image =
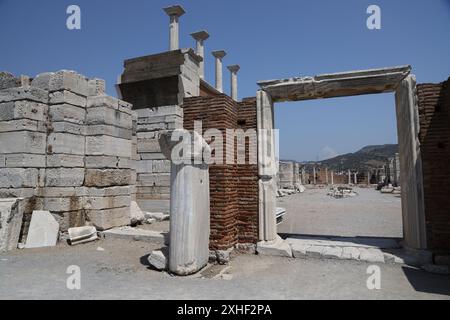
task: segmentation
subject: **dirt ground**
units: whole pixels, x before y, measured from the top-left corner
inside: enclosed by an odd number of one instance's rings
[[[383,194],[371,188],[355,188],[357,196],[353,197],[337,199],[326,195],[329,189],[313,189],[307,188],[305,192],[277,199],[277,206],[286,208],[285,220],[278,227],[278,232],[285,234],[322,235],[339,236],[347,236],[351,237],[360,236],[403,238],[402,224],[401,201],[399,195],[389,194]]]

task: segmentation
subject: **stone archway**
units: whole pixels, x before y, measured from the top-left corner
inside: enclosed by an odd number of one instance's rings
[[[419,131],[419,122],[416,91],[416,81],[410,66],[396,67],[320,75],[313,77],[305,77],[257,82],[261,88],[257,93],[258,160],[259,190],[259,241],[258,246],[269,249],[284,245],[277,233],[275,216],[276,210],[276,184],[277,162],[275,149],[274,128],[274,103],[279,102],[317,99],[391,92],[395,92],[395,98],[400,159],[402,198],[402,211],[404,235],[404,246],[415,249],[427,249],[426,241],[422,175],[422,168],[418,135]]]

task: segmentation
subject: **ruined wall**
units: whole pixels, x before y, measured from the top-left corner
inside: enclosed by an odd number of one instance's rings
[[[237,168],[237,176],[238,202],[239,208],[237,220],[238,226],[238,239],[239,243],[256,243],[258,240],[258,203],[259,199],[258,168],[257,164],[251,164],[248,157],[250,149],[257,151],[257,140],[253,141],[247,140],[246,147],[246,164],[240,164]],[[238,103],[238,118],[237,127],[246,130],[252,129],[256,130],[257,126],[257,121],[256,98],[247,98]]]
[[[450,79],[445,82],[440,84],[421,84],[417,86],[420,123],[420,136],[424,191],[425,213],[428,248],[435,251],[450,251],[450,245],[450,161]]]
[[[183,124],[183,111],[181,107],[174,105],[172,106],[164,106],[149,108],[143,108],[137,109],[136,142],[137,153],[136,158],[136,172],[137,176],[136,191],[136,195],[137,199],[170,199],[170,163],[161,152],[160,146],[158,140],[160,131],[182,128]]]
[[[225,250],[232,247],[238,243],[255,243],[257,239],[258,194],[257,171],[257,165],[245,164],[225,164],[226,152],[236,159],[235,148],[224,147],[224,164],[211,164],[210,169],[210,193],[211,225],[210,248],[214,250]],[[217,96],[188,98],[184,100],[184,128],[188,130],[194,130],[194,121],[202,121],[203,131],[214,128],[221,131],[224,143],[226,140],[226,129],[237,128],[247,129],[252,128],[256,129],[256,99],[248,99],[239,104],[227,96],[222,94]],[[250,148],[249,141],[246,146],[246,150]]]
[[[47,73],[41,74],[31,81],[14,87],[8,86],[3,82],[0,93],[0,119],[1,123],[0,156],[0,197],[23,197],[27,199],[23,229],[25,234],[32,210],[49,210],[59,222],[61,231],[65,231],[71,227],[92,224],[101,230],[129,224],[129,212],[132,177],[131,168],[132,113],[130,104],[105,95],[103,80],[96,79],[90,80],[81,75],[71,71],[61,71],[56,73]]]

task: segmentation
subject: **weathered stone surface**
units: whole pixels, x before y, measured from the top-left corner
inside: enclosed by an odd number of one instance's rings
[[[322,257],[328,259],[341,259],[342,257],[342,255],[343,249],[339,247],[325,247],[323,253],[322,252]]]
[[[98,239],[97,231],[95,227],[91,226],[85,226],[83,227],[69,228],[68,231],[69,237],[69,241],[71,245],[75,245],[84,243],[94,241]]]
[[[0,199],[0,252],[12,250],[16,248],[18,243],[22,223],[23,211],[20,205],[21,199],[14,198],[16,199]]]
[[[135,201],[131,201],[130,210],[130,215],[131,225],[135,225],[143,222],[145,218],[145,216],[141,209]]]
[[[130,129],[119,128],[119,127],[108,125],[89,125],[85,127],[85,131],[84,131],[87,136],[92,136],[105,135],[119,138],[131,140],[132,138],[132,130]]]
[[[86,169],[85,182],[85,186],[90,187],[101,187],[114,186],[129,185],[131,178],[131,169]]]
[[[342,259],[353,260],[358,260],[360,255],[360,251],[358,248],[352,247],[343,247],[342,250],[343,250],[342,255]]]
[[[131,186],[110,186],[112,187],[96,188],[94,187],[90,188],[86,188],[86,192],[88,196],[93,197],[105,197],[112,196],[129,195],[131,190]]]
[[[165,234],[157,231],[141,229],[130,227],[121,227],[119,228],[115,228],[103,232],[105,239],[111,238],[115,238],[147,242],[160,244],[164,244]]]
[[[4,121],[22,119],[27,119],[39,121],[46,121],[47,117],[47,105],[45,104],[32,101],[10,101],[12,102],[0,103],[0,121]]]
[[[178,164],[172,163],[171,172],[171,179],[170,183],[171,187],[170,222],[170,238],[169,267],[170,271],[178,275],[188,275],[196,272],[207,264],[209,256],[209,240],[210,218],[209,191],[209,172],[207,164]],[[171,133],[166,133],[161,135],[159,141],[164,154],[167,156],[171,154],[171,150],[175,144],[171,142]],[[204,149],[209,150],[208,144],[196,132],[191,133],[194,140],[198,142],[201,147],[196,151],[202,154]],[[195,157],[196,153],[191,156]]]
[[[168,259],[165,254],[161,251],[154,251],[149,255],[148,260],[149,264],[156,269],[162,271],[162,270],[166,270],[168,266]]]
[[[12,154],[0,155],[0,167],[13,168],[42,168],[46,166],[46,155],[28,154],[21,153],[19,154]]]
[[[261,81],[257,83],[262,89],[270,94],[274,102],[308,100],[322,98],[359,95],[376,93],[391,92],[395,90],[399,82],[409,75],[411,69],[410,65],[397,67],[367,70],[330,74],[325,74],[312,77],[305,77],[279,80]]]
[[[39,88],[33,87],[19,87],[17,88],[12,88],[0,90],[0,103],[5,102],[21,100],[28,100],[43,103],[47,103],[49,98],[48,92]]]
[[[45,133],[47,131],[47,127],[45,122],[35,121],[37,120],[23,119],[18,119],[20,120],[3,121],[1,126],[0,127],[0,132],[23,131],[32,131]]]
[[[46,146],[46,137],[45,133],[24,131],[19,131],[15,132],[4,132],[0,133],[0,147],[1,153],[5,154],[12,153],[24,153],[41,154],[45,154]]]
[[[25,188],[29,187],[33,188],[38,186],[38,169],[30,168],[26,169],[22,168],[0,168],[0,188]]]
[[[123,207],[125,208],[120,208],[100,210],[86,210],[86,215],[87,219],[91,225],[95,226],[99,230],[107,230],[112,228],[117,227],[125,226],[130,224],[130,218],[129,207]]]
[[[53,216],[47,211],[33,211],[32,217],[25,246],[25,248],[37,248],[42,247],[55,246],[57,242],[59,234],[59,225]]]
[[[49,94],[49,103],[52,104],[68,104],[81,107],[85,107],[87,102],[86,98],[77,94],[73,93],[69,91],[57,91]]]
[[[52,133],[49,134],[47,143],[48,145],[47,149],[51,149],[51,153],[59,153],[79,155],[85,155],[85,150],[84,146],[85,142],[85,137],[78,135],[71,134],[65,133]]]
[[[90,136],[86,137],[86,154],[90,155],[103,156],[101,155],[111,156],[126,157],[131,158],[131,140],[123,139],[104,135],[102,136]]]
[[[292,257],[292,249],[288,242],[285,241],[278,236],[275,240],[271,241],[264,241],[258,242],[256,250],[258,254],[265,255],[273,256]]]
[[[103,124],[110,125],[127,129],[132,129],[132,120],[131,115],[127,113],[121,112],[117,109],[113,109],[109,107],[91,107],[87,109],[86,120],[86,124],[99,125]]]
[[[97,210],[113,208],[128,207],[130,206],[131,198],[128,194],[124,196],[99,197],[88,197],[85,199],[84,206],[85,209],[92,209]]]
[[[33,86],[50,91],[59,91],[66,90],[85,96],[87,96],[89,92],[88,89],[88,79],[74,71],[66,70],[62,70],[55,73],[50,72],[37,75],[33,80],[31,84]]]
[[[8,88],[19,87],[21,86],[21,82],[19,78],[16,77],[12,74],[8,72],[3,71],[1,72],[0,73],[0,90],[6,89]]]
[[[57,168],[61,167],[72,168],[83,168],[85,167],[84,160],[84,156],[80,155],[64,154],[54,154],[52,155],[47,155],[47,167],[50,168]]]
[[[45,185],[51,187],[67,187],[65,186],[74,187],[78,187],[83,185],[84,177],[84,168],[59,168],[55,169],[51,168],[50,169],[46,169],[45,174]]]
[[[93,96],[104,95],[106,86],[105,80],[96,78],[88,81],[88,94],[89,96]]]
[[[115,168],[126,169],[130,169],[131,167],[131,160],[128,158],[109,156],[86,156],[85,160],[85,164],[86,168],[98,168],[96,169],[109,168],[113,169]]]
[[[67,104],[63,104],[59,105],[53,105],[49,106],[49,114],[53,122],[59,122],[61,121],[74,123],[79,124],[83,124],[85,120],[86,115],[86,111],[84,108],[71,105]]]
[[[385,263],[385,260],[384,255],[382,251],[378,249],[367,249],[361,248],[360,251],[360,255],[359,260],[364,261],[372,263]]]
[[[80,210],[84,209],[83,197],[72,196],[70,197],[53,197],[37,198],[36,201],[37,207],[46,210],[53,212],[63,212],[67,211],[67,212]]]

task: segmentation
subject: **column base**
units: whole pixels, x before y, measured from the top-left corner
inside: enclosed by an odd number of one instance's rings
[[[258,254],[263,255],[273,256],[292,257],[292,248],[287,242],[277,235],[276,239],[272,241],[261,241],[257,243],[257,247],[256,250]]]

